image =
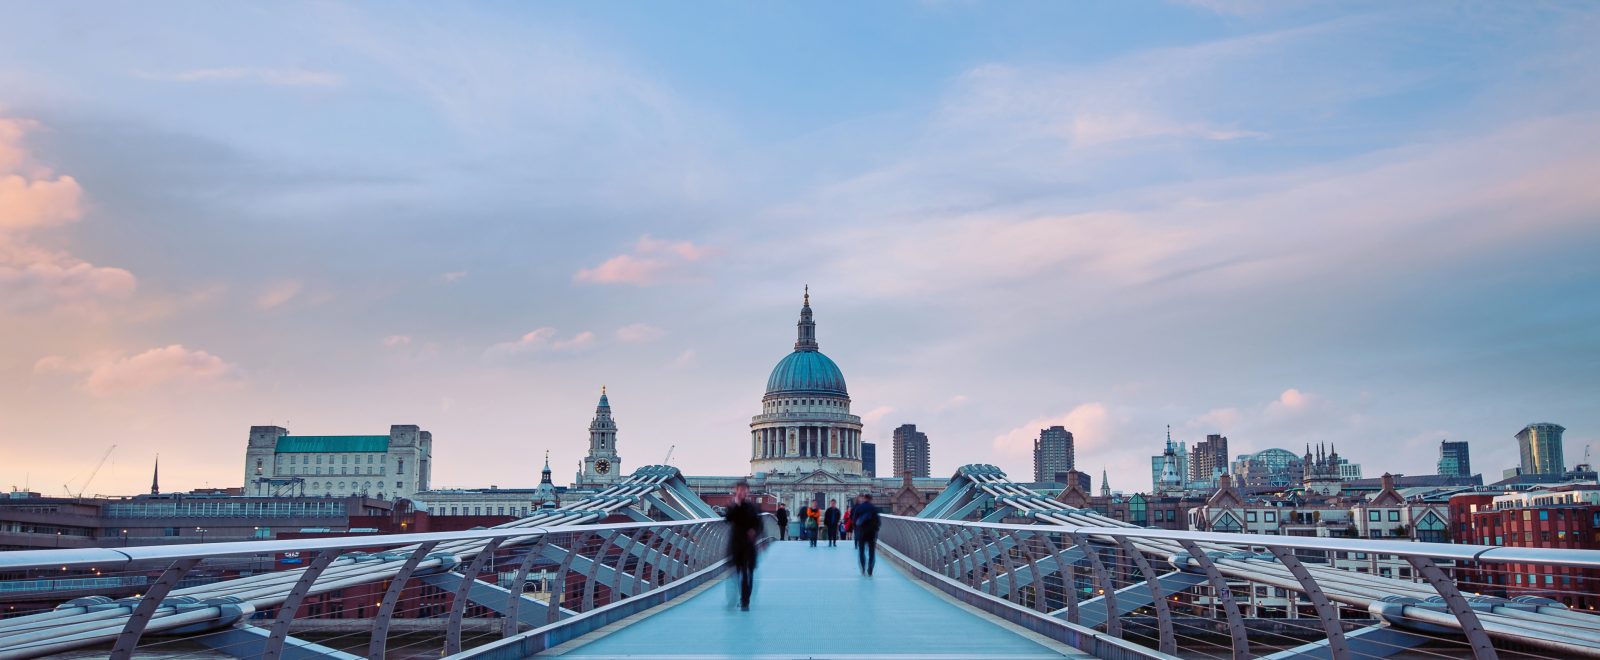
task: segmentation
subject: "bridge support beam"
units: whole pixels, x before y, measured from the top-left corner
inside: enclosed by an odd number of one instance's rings
[[[196,637],[191,640],[213,650],[237,658],[264,658],[269,644],[274,639],[272,631],[259,627],[246,625],[238,625]],[[360,660],[361,656],[355,655],[293,637],[285,636],[278,639],[278,657],[282,660]]]
[[[1217,568],[1210,555],[1200,549],[1194,541],[1184,539],[1179,542],[1189,557],[1199,564],[1215,593],[1215,600],[1224,610],[1232,638],[1233,654],[1236,658],[1250,658],[1248,636],[1240,613],[1238,604],[1234,598],[1225,578]]]
[[[1141,607],[1153,605],[1150,586],[1145,582],[1140,582],[1115,591],[1115,599],[1116,616],[1122,616],[1128,614]],[[1207,583],[1207,579],[1204,575],[1179,571],[1174,571],[1157,576],[1156,581],[1159,585],[1164,597],[1188,591],[1199,585]],[[1108,600],[1101,596],[1079,602],[1079,621],[1082,625],[1097,626],[1105,622]],[[1067,607],[1051,612],[1055,617],[1067,614]]]
[[[1393,656],[1429,642],[1430,638],[1404,631],[1390,626],[1374,625],[1343,634],[1346,650],[1343,654],[1336,653],[1327,640],[1310,643],[1265,656],[1266,660],[1336,660],[1352,657],[1364,657],[1381,658]]]

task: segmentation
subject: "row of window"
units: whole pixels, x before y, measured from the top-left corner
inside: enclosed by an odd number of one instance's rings
[[[776,412],[781,408],[787,406],[799,406],[803,405],[812,406],[822,406],[842,408],[846,408],[848,404],[844,401],[828,399],[786,399],[766,402],[764,409],[768,412]]]
[[[372,492],[374,482],[368,481],[358,483],[354,481],[347,482],[343,481],[335,482],[314,482],[309,486],[312,491],[327,490],[331,491],[336,489],[342,491],[349,489],[354,489],[362,493]],[[384,482],[379,481],[375,483],[380,492],[378,496],[382,496],[381,492]],[[394,488],[399,489],[403,488],[402,482],[396,480]]]
[[[310,517],[343,516],[346,512],[343,502],[263,501],[238,502],[201,501],[155,502],[114,502],[106,505],[104,514],[108,517],[133,518],[178,517]]]
[[[1369,522],[1383,522],[1383,510],[1368,510],[1368,518]],[[1388,510],[1388,522],[1400,522],[1401,519],[1399,510]]]
[[[525,516],[529,515],[531,507],[527,505],[520,506],[449,506],[447,514],[445,507],[439,507],[441,515],[518,515]]]
[[[322,467],[302,467],[296,470],[294,466],[277,465],[274,470],[275,476],[296,475],[307,476],[324,474]],[[385,466],[355,466],[352,474],[352,468],[347,466],[340,466],[337,474],[344,475],[354,474],[359,475],[385,475]],[[329,466],[327,475],[335,475],[334,468]]]

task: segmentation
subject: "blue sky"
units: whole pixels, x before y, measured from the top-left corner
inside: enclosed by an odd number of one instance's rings
[[[135,492],[160,451],[171,489],[235,484],[246,427],[275,422],[303,434],[371,433],[404,422],[435,431],[439,486],[531,484],[548,448],[560,479],[580,457],[598,387],[610,386],[627,466],[658,462],[675,443],[674,462],[690,473],[738,474],[747,468],[746,429],[770,367],[789,350],[801,285],[812,285],[822,348],[842,365],[871,440],[908,421],[930,433],[936,472],[979,461],[1029,474],[1028,438],[1058,422],[1078,433],[1080,467],[1110,470],[1114,488],[1139,489],[1168,423],[1183,441],[1225,432],[1235,453],[1331,441],[1370,472],[1431,473],[1439,439],[1470,440],[1476,469],[1492,476],[1515,461],[1513,433],[1532,420],[1565,424],[1569,464],[1598,438],[1600,247],[1599,13],[1585,3],[1340,3],[1207,0],[1175,3],[545,4],[9,4],[0,25],[0,319],[0,479],[56,493],[113,442],[120,448],[92,491]]]

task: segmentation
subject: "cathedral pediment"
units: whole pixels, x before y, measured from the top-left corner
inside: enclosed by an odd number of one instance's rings
[[[796,483],[811,484],[841,484],[846,483],[836,475],[829,472],[819,470],[801,479]]]

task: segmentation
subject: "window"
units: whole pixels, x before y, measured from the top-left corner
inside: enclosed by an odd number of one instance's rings
[[[1377,522],[1381,521],[1381,512],[1374,510],[1368,512],[1368,518],[1369,522]]]
[[[1257,522],[1257,513],[1254,511],[1246,511],[1246,522]]]
[[[405,460],[403,459],[397,459],[397,470],[396,474],[404,474]]]
[[[1549,520],[1549,510],[1541,510],[1537,513],[1539,513],[1539,520],[1544,521]]]
[[[344,454],[342,455],[341,456],[341,463],[346,464],[350,463],[349,462],[349,456],[348,454]]]
[[[1264,513],[1264,522],[1276,522],[1276,512],[1269,511]]]
[[[396,483],[395,488],[399,489],[403,487],[402,482],[398,481],[394,482]]]
[[[1400,522],[1400,512],[1397,510],[1390,510],[1388,513],[1388,518],[1390,522]]]
[[[262,474],[263,470],[263,459],[257,457],[256,461],[255,472],[258,475]]]
[[[318,455],[317,454],[315,463],[319,465],[323,463],[322,459],[322,455]]]

